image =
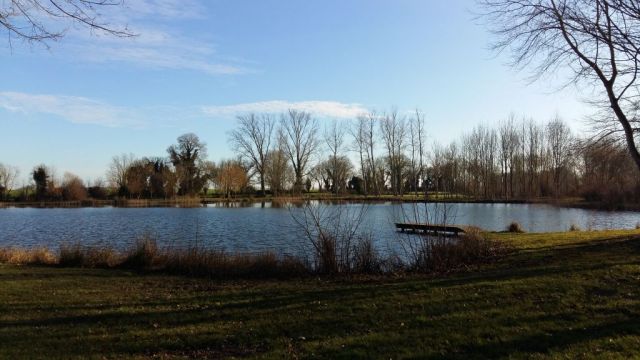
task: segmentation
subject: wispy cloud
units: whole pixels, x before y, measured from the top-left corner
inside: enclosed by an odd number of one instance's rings
[[[51,50],[62,56],[71,58],[75,61],[86,61],[104,64],[113,63],[134,65],[147,69],[162,70],[167,69],[196,71],[210,75],[234,75],[255,72],[247,67],[247,62],[221,54],[216,45],[208,36],[184,33],[184,24],[196,18],[206,18],[207,10],[202,0],[138,0],[127,2],[122,6],[101,7],[100,21],[110,27],[119,28],[125,27],[136,36],[128,38],[119,38],[104,34],[99,31],[89,31],[82,27],[70,26],[65,31],[66,39]],[[56,23],[51,23],[52,28],[61,26]]]
[[[355,103],[344,103],[333,101],[307,101],[293,102],[278,100],[273,101],[268,101],[222,106],[203,106],[202,111],[209,116],[219,116],[223,117],[252,112],[261,113],[281,113],[291,109],[309,112],[317,116],[336,118],[354,118],[363,113],[368,111],[363,105]]]
[[[309,112],[318,117],[345,119],[354,118],[368,110],[362,104],[344,103],[333,101],[308,101],[292,102],[279,100],[221,106],[164,106],[136,107],[116,106],[102,101],[84,97],[48,94],[32,94],[20,92],[0,91],[0,108],[10,112],[25,114],[31,116],[35,115],[58,119],[72,123],[110,127],[144,128],[153,127],[174,127],[185,121],[200,121],[213,118],[232,118],[239,114],[252,112],[278,114],[291,109]]]
[[[56,116],[66,121],[78,124],[90,124],[111,127],[119,127],[123,126],[134,127],[144,126],[144,123],[138,115],[130,109],[114,106],[98,101],[82,97],[35,94],[29,94],[17,92],[0,92],[0,108],[13,112],[28,114],[46,114]]]
[[[200,2],[196,0],[137,0],[135,1],[126,2],[125,5],[129,17],[134,17],[157,16],[172,19],[186,19],[199,18],[202,16],[204,8]]]
[[[162,70],[163,69],[188,70],[200,72],[211,75],[235,75],[253,72],[245,67],[224,62],[211,61],[210,58],[214,58],[215,51],[212,47],[202,46],[185,46],[169,39],[164,45],[152,45],[129,39],[128,43],[103,45],[91,44],[75,44],[68,47],[83,60],[100,63],[111,63],[116,62],[133,64],[148,69]]]

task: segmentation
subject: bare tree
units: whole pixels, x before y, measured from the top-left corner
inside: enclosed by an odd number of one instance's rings
[[[149,193],[149,179],[152,171],[146,159],[142,158],[143,159],[138,159],[131,163],[126,172],[126,188],[124,192],[130,197],[134,197],[139,199],[148,195]]]
[[[313,170],[320,173],[315,175],[316,178],[321,178],[326,190],[331,191],[335,194],[343,193],[346,190],[349,179],[352,174],[352,164],[348,157],[339,155],[335,158],[333,154],[327,159],[319,163]]]
[[[368,149],[366,133],[367,127],[367,119],[366,115],[360,115],[349,129],[350,134],[353,139],[353,148],[358,154],[360,165],[360,170],[363,182],[364,194],[368,196],[370,189],[370,179],[367,162],[366,163]]]
[[[461,141],[451,143],[447,146],[442,147],[438,145],[434,146],[433,150],[431,178],[433,188],[443,196],[451,196],[455,193],[462,193],[470,195],[476,195],[478,190],[474,181],[476,181],[473,157],[472,157],[474,145],[475,145],[467,134]]]
[[[419,186],[419,182],[424,180],[424,174],[425,142],[425,135],[426,137],[424,115],[418,110],[415,111],[415,116],[410,119],[409,123],[411,158],[411,190],[415,192]]]
[[[77,201],[85,200],[88,196],[87,189],[84,184],[82,180],[76,175],[72,173],[66,172],[64,175],[62,183],[62,192],[64,200]]]
[[[551,163],[551,168],[553,175],[554,191],[557,197],[561,193],[562,177],[571,155],[571,150],[572,142],[570,129],[568,127],[561,119],[557,118],[547,124],[547,130],[548,144]]]
[[[119,37],[130,37],[135,35],[125,27],[114,27],[102,20],[101,10],[106,8],[122,6],[123,0],[7,0],[0,3],[0,28],[4,28],[7,33],[10,46],[14,38],[30,42],[45,43],[58,40],[64,36],[69,26],[78,24],[91,30]]]
[[[311,156],[318,150],[319,143],[317,134],[318,130],[318,122],[307,112],[290,109],[289,111],[281,116],[279,132],[279,138],[282,145],[283,149],[289,158],[294,169],[295,176],[294,191],[299,192],[303,190],[303,177],[305,176]]]
[[[203,176],[206,180],[203,185],[203,192],[206,197],[208,193],[208,189],[212,186],[215,186],[215,179],[217,178],[219,169],[215,162],[206,160],[202,162],[201,168],[202,170]]]
[[[16,167],[0,163],[0,199],[5,199],[9,196],[15,185],[15,181],[19,174],[19,169]]]
[[[8,33],[10,42],[13,37],[31,42],[39,42],[56,41],[63,37],[67,29],[63,26],[53,25],[51,19],[70,24],[79,24],[92,30],[120,37],[130,37],[135,35],[125,27],[114,27],[101,20],[100,9],[119,6],[123,4],[123,0],[10,0],[2,3],[0,7],[0,24]]]
[[[625,146],[614,141],[602,141],[594,142],[589,140],[582,143],[580,154],[583,158],[583,164],[589,164],[584,169],[581,193],[587,201],[600,201],[614,208],[619,207],[623,204],[637,202],[639,197],[640,181],[633,166],[633,162]]]
[[[481,191],[482,183],[479,175],[481,171],[481,163],[482,127],[478,126],[470,133],[462,137],[461,150],[462,161],[465,177],[463,181],[466,191],[477,196]]]
[[[326,164],[329,168],[327,169],[332,179],[332,191],[336,194],[346,188],[346,179],[343,183],[339,183],[346,178],[340,175],[346,174],[343,164],[343,158],[348,160],[347,158],[342,156],[342,153],[344,145],[344,131],[338,128],[337,120],[333,120],[329,126],[325,127],[324,139],[330,153],[330,157]]]
[[[525,125],[526,137],[526,168],[528,191],[528,197],[534,197],[539,195],[539,187],[535,187],[539,182],[539,174],[542,168],[542,163],[544,143],[544,131],[540,125],[531,120]]]
[[[515,172],[517,171],[516,160],[517,152],[520,145],[520,139],[515,124],[515,117],[512,113],[507,120],[501,124],[499,131],[500,137],[500,152],[502,175],[502,180],[503,196],[510,198],[514,196],[514,186]]]
[[[640,128],[640,91],[637,81],[639,69],[640,39],[640,6],[636,0],[478,0],[485,10],[484,15],[498,39],[494,45],[497,50],[511,49],[513,57],[513,65],[520,68],[533,67],[535,77],[567,67],[573,71],[572,82],[583,82],[602,90],[602,95],[595,98],[594,103],[607,106],[605,122],[608,126],[601,136],[621,132],[636,166],[640,169],[640,154],[636,143]]]
[[[311,168],[308,174],[308,179],[312,180],[312,187],[314,181],[317,185],[317,187],[320,192],[330,187],[330,181],[324,167],[324,162],[320,162]]]
[[[274,196],[278,196],[281,192],[285,191],[294,180],[295,175],[292,167],[289,163],[288,158],[284,151],[278,148],[269,152],[266,160],[265,169],[265,180],[271,191]]]
[[[403,171],[405,164],[405,157],[403,153],[405,149],[407,132],[405,119],[399,116],[396,110],[394,110],[380,120],[380,128],[388,158],[389,172],[391,189],[394,195],[402,195],[402,190]]]
[[[127,172],[136,159],[134,154],[122,154],[122,155],[113,157],[107,171],[107,178],[110,186],[117,191],[120,195],[124,195],[126,191],[127,185]]]
[[[374,111],[360,116],[358,120],[361,124],[362,128],[363,146],[364,144],[367,166],[367,175],[362,175],[369,177],[369,185],[376,195],[380,195],[381,187],[385,185],[379,179],[385,175],[378,173],[378,168],[375,154],[376,142],[376,128],[379,118],[378,114]]]
[[[228,160],[226,161],[222,160],[219,165],[215,182],[228,199],[233,193],[241,192],[248,184],[248,178],[246,169],[240,161],[234,160]]]
[[[260,187],[261,192],[264,196],[265,186],[265,177],[267,157],[270,151],[273,131],[275,122],[273,118],[269,115],[257,115],[253,113],[237,117],[239,124],[238,128],[230,132],[229,139],[231,143],[242,158],[250,163],[252,168],[259,175]]]

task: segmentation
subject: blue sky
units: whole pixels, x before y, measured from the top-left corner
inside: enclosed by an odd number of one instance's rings
[[[103,176],[112,156],[130,152],[139,156],[164,155],[166,148],[185,132],[196,132],[208,145],[211,160],[233,156],[227,142],[227,133],[234,125],[234,114],[250,111],[281,111],[289,107],[312,110],[320,120],[353,118],[360,112],[372,109],[384,111],[394,107],[403,112],[418,108],[426,114],[430,140],[446,144],[477,124],[493,124],[513,113],[543,121],[558,114],[578,131],[588,110],[571,87],[558,92],[553,78],[529,85],[526,73],[519,73],[506,65],[508,59],[489,50],[491,37],[484,26],[474,19],[474,1],[374,0],[127,0],[125,8],[111,10],[103,16],[114,24],[126,24],[140,36],[130,39],[112,38],[71,26],[61,41],[50,44],[50,50],[38,45],[0,43],[2,62],[0,90],[0,162],[20,167],[24,180],[33,166],[42,163],[55,167],[58,176],[69,170],[88,180]]]

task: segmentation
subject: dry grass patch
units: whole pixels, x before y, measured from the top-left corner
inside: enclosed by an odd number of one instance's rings
[[[26,249],[12,248],[7,249],[0,249],[0,262],[15,265],[52,265],[57,263],[57,258],[52,252],[45,248]]]

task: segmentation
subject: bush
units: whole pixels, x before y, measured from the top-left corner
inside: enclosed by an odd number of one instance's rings
[[[369,274],[381,272],[382,262],[374,246],[372,239],[370,237],[366,237],[361,239],[354,249],[353,254],[354,254],[353,267],[352,271],[356,273],[365,273]]]
[[[64,267],[81,267],[85,266],[85,252],[80,244],[76,244],[72,245],[61,245],[58,260],[58,265]]]
[[[125,255],[124,259],[120,265],[125,268],[139,270],[144,270],[152,268],[159,257],[159,252],[156,241],[155,239],[148,235],[141,236],[143,237],[138,238],[133,248],[127,253]]]
[[[574,232],[581,231],[581,229],[578,225],[574,224],[571,224],[569,228],[569,231]]]
[[[514,221],[515,222],[511,222],[507,228],[507,231],[513,233],[522,233],[526,232],[524,230],[519,223]]]
[[[318,242],[319,249],[317,255],[317,271],[323,274],[335,274],[339,272],[338,261],[337,256],[336,241],[334,237],[329,235],[324,234],[320,234]]]
[[[434,273],[444,273],[451,272],[477,265],[489,262],[509,251],[509,248],[502,243],[490,240],[484,237],[479,229],[469,228],[463,236],[454,238],[448,238],[440,237],[434,238],[428,244],[427,250],[422,252],[422,256],[416,259],[411,268],[416,271]]]
[[[84,266],[95,268],[110,268],[118,266],[122,262],[122,258],[117,252],[110,248],[91,248],[86,251],[85,257],[85,261]]]

